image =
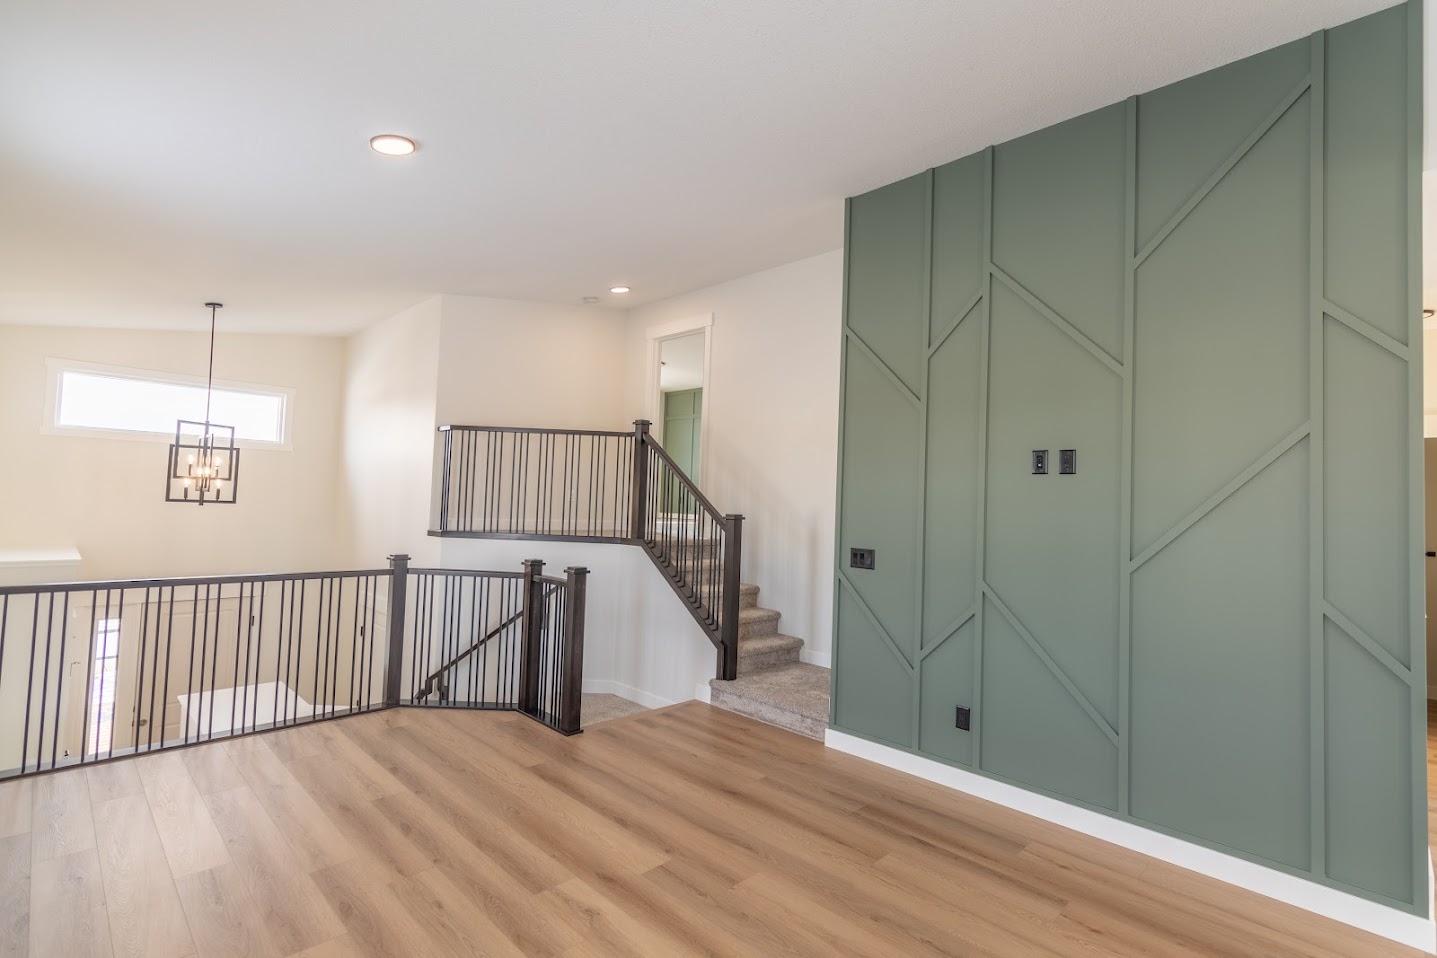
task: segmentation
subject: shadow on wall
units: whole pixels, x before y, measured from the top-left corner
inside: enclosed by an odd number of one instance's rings
[[[832,537],[833,515],[820,520],[804,521],[802,504],[784,495],[789,489],[758,480],[761,471],[742,447],[724,442],[721,437],[711,436],[712,449],[707,474],[711,488],[720,490],[719,508],[744,514],[742,578],[761,587],[762,605],[782,613],[781,632],[804,639],[806,652],[816,653],[825,666],[831,645],[830,634],[833,568]]]

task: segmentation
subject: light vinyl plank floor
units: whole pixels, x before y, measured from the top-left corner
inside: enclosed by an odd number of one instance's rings
[[[819,743],[695,702],[606,721],[568,739],[514,713],[426,709],[393,710],[0,784],[0,956],[102,955],[237,956],[645,956],[1149,956],[1414,956],[1419,954],[1343,925],[832,750]],[[1433,771],[1437,773],[1437,739],[1428,734]]]

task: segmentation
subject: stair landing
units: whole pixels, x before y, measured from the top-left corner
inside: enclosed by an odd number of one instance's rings
[[[714,679],[709,682],[711,704],[815,739],[822,739],[828,723],[829,701],[829,669],[799,661],[803,640],[779,632],[780,612],[760,607],[758,603],[759,587],[751,583],[741,583],[738,678],[732,681]]]
[[[829,700],[829,670],[813,664],[796,663],[785,666],[741,675],[733,681],[710,680],[711,704],[821,741],[828,724]]]

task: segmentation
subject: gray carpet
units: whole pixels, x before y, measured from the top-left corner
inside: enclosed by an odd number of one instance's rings
[[[581,706],[582,723],[586,728],[602,722],[635,714],[649,710],[643,706],[619,696],[605,693],[583,693]]]

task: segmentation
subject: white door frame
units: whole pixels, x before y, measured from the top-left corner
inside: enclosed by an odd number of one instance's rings
[[[710,312],[648,328],[646,332],[647,361],[646,365],[645,416],[651,423],[651,430],[659,443],[663,444],[663,403],[660,374],[661,370],[661,350],[663,342],[700,332],[704,335],[702,398],[699,444],[699,475],[691,477],[696,485],[703,488],[703,476],[710,466],[708,448],[713,314]]]

